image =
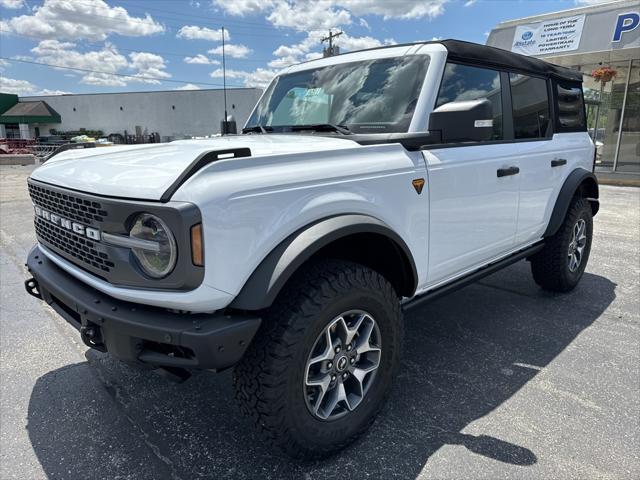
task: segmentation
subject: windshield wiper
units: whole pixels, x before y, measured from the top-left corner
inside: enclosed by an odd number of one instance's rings
[[[344,135],[348,135],[352,134],[349,128],[345,125],[340,125],[328,123],[321,124],[296,125],[290,126],[291,131],[301,131],[305,130],[322,131],[331,131],[339,133]]]
[[[273,128],[269,126],[263,126],[259,124],[257,125],[243,128],[241,133],[260,133],[265,134],[273,131]]]

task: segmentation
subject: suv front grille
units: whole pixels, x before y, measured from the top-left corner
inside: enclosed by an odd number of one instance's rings
[[[130,248],[111,244],[103,240],[103,234],[127,235],[132,219],[145,212],[162,218],[173,232],[179,252],[188,252],[191,244],[191,227],[202,222],[200,211],[195,205],[184,202],[163,202],[106,197],[67,189],[29,178],[28,185],[30,196],[35,208],[35,229],[39,244],[59,257],[113,285],[137,288],[150,288],[158,290],[191,290],[200,285],[204,277],[204,268],[193,265],[189,254],[178,255],[178,261],[172,272],[163,279],[151,279],[142,272]]]
[[[109,260],[109,256],[104,252],[96,250],[96,243],[88,239],[80,237],[69,231],[40,218],[36,217],[35,226],[36,233],[39,238],[47,244],[65,252],[88,266],[92,266],[105,272],[109,272],[111,267],[114,267],[114,263]]]
[[[92,267],[102,272],[109,272],[115,266],[102,245],[87,238],[77,235],[72,231],[62,228],[42,218],[35,216],[35,223],[36,234],[41,242],[60,253],[64,253],[77,264],[84,267]],[[77,194],[57,191],[29,183],[28,188],[33,203],[49,212],[57,214],[64,218],[90,226],[103,222],[108,213],[99,202],[85,199]]]
[[[57,192],[37,185],[29,184],[28,187],[33,203],[47,210],[58,214],[66,218],[90,225],[95,221],[101,223],[108,214],[102,207],[100,203],[83,199],[75,195]]]

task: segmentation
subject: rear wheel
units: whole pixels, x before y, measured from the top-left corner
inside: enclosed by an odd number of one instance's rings
[[[244,412],[249,415],[272,443],[290,455],[301,458],[320,458],[340,450],[353,441],[369,427],[382,405],[390,387],[394,370],[398,367],[401,333],[401,313],[398,296],[387,280],[376,272],[358,264],[330,260],[311,266],[296,276],[266,315],[265,322],[240,364],[233,370],[236,396]]]
[[[530,259],[533,277],[537,284],[548,291],[565,292],[572,290],[581,279],[587,264],[590,253],[593,230],[593,223],[591,206],[586,198],[575,197],[570,206],[564,221],[557,233],[548,239],[544,248]]]

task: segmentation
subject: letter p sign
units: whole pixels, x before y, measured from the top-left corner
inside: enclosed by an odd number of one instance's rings
[[[636,12],[630,12],[618,15],[612,41],[614,42],[618,42],[621,40],[623,33],[632,31],[637,28],[640,24],[640,14]]]

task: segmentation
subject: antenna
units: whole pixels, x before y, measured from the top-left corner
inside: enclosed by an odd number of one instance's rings
[[[223,135],[227,133],[227,127],[228,129],[227,121],[228,117],[227,110],[227,102],[226,79],[226,74],[225,51],[225,30],[224,25],[221,30],[222,32],[222,56],[223,78],[223,84],[224,106],[224,112],[223,127],[221,133]]]

